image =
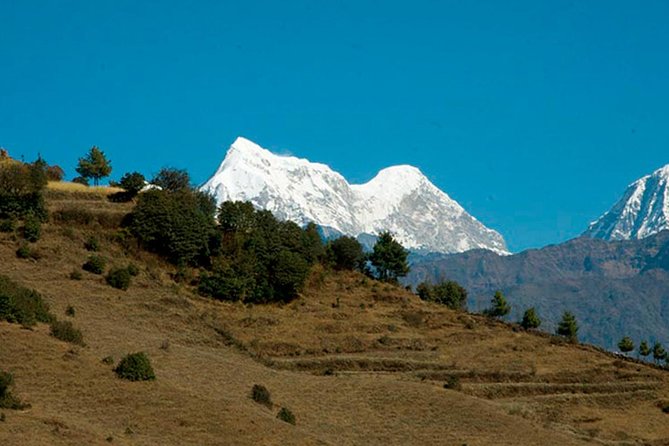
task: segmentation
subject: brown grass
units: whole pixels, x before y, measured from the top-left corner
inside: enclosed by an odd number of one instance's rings
[[[52,445],[107,444],[136,445],[262,445],[277,444],[383,445],[583,444],[661,444],[669,435],[669,422],[656,403],[669,399],[669,385],[665,371],[620,359],[590,347],[552,343],[550,337],[515,331],[503,324],[422,302],[401,288],[376,283],[357,275],[315,271],[302,298],[284,306],[264,306],[214,302],[194,295],[192,290],[171,280],[172,267],[144,252],[134,256],[112,241],[105,226],[75,226],[64,235],[65,226],[50,223],[37,244],[43,258],[30,262],[15,258],[16,242],[7,235],[0,235],[0,273],[41,292],[60,318],[70,304],[77,310],[72,322],[83,331],[86,347],[73,346],[53,338],[44,324],[31,331],[0,321],[0,367],[15,374],[17,396],[33,406],[26,411],[5,411],[6,421],[0,425],[0,445]],[[102,241],[101,253],[115,266],[124,266],[132,259],[142,270],[127,292],[111,289],[100,277],[87,274],[75,282],[68,275],[88,258],[82,242],[93,233]],[[122,356],[133,351],[147,351],[156,372],[156,382],[134,383],[119,380],[102,359],[111,355],[117,364]],[[272,394],[275,411],[254,403],[248,396],[253,384],[264,384]],[[96,208],[90,200],[49,200],[50,209],[79,205],[94,213]],[[279,407],[289,407],[298,420],[295,427],[275,418]],[[126,213],[129,206],[102,202],[104,211]],[[450,376],[458,376],[461,391],[443,389]]]

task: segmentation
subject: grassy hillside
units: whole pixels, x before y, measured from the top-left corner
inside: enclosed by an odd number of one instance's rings
[[[92,444],[151,445],[217,444],[248,445],[469,444],[664,444],[669,435],[669,424],[659,405],[669,401],[669,381],[665,371],[608,354],[591,347],[567,344],[550,336],[529,333],[501,323],[424,302],[401,288],[375,282],[355,273],[332,273],[316,266],[301,297],[287,305],[250,305],[218,302],[195,295],[187,280],[173,281],[176,269],[154,256],[136,250],[119,236],[115,227],[132,205],[111,203],[79,192],[51,191],[47,205],[53,218],[34,247],[39,259],[18,259],[19,234],[0,234],[0,274],[41,293],[58,319],[69,320],[83,332],[85,347],[69,344],[50,337],[48,326],[40,324],[30,329],[0,321],[0,369],[14,373],[14,394],[32,407],[19,411],[2,409],[6,420],[0,423],[0,445],[69,445]],[[92,235],[100,241],[99,254],[110,260],[107,268],[135,263],[140,271],[126,292],[109,287],[102,276],[81,271],[81,281],[69,278],[91,255],[83,246]],[[111,370],[124,354],[144,350],[151,360],[158,379],[146,382],[122,381]],[[249,396],[254,383],[266,386],[273,402],[269,407],[254,402]],[[275,418],[281,407],[287,407],[296,415],[296,426]],[[66,308],[73,307],[75,316],[66,316]],[[114,365],[101,361],[111,355]]]

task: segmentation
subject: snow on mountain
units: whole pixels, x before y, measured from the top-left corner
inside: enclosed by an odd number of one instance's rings
[[[218,203],[230,200],[250,201],[258,208],[270,210],[277,218],[291,220],[301,225],[312,221],[331,232],[357,236],[389,230],[405,247],[415,251],[451,253],[481,248],[507,253],[505,242],[500,234],[486,227],[469,214],[456,202],[430,182],[417,168],[408,165],[394,166],[382,170],[369,182],[359,185],[350,185],[344,177],[326,165],[290,156],[277,155],[240,136],[231,146],[217,171],[200,189],[214,194]]]
[[[669,228],[669,164],[629,185],[623,196],[612,208],[591,224],[584,235],[608,240],[635,239],[641,239]]]

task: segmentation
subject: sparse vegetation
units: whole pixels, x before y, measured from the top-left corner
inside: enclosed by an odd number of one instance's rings
[[[17,249],[16,254],[17,258],[24,259],[40,260],[40,255],[38,251],[26,243],[21,243]]]
[[[90,236],[84,243],[84,248],[88,251],[96,252],[99,251],[100,247],[99,240],[94,236]]]
[[[14,378],[12,374],[4,371],[0,371],[0,408],[15,410],[20,410],[29,407],[23,403],[11,393],[10,388],[14,382]],[[3,417],[2,421],[4,421],[4,413]]]
[[[272,406],[271,396],[269,390],[263,385],[259,384],[255,384],[252,388],[251,393],[251,397],[254,402],[270,407]]]
[[[76,269],[75,269],[69,274],[69,278],[72,280],[81,280],[82,278],[82,274],[80,270]]]
[[[105,278],[107,283],[114,288],[126,291],[129,287],[131,282],[132,276],[127,268],[116,267],[111,269]]]
[[[80,330],[74,327],[70,321],[63,321],[53,320],[50,325],[50,334],[56,338],[63,341],[74,344],[84,346],[83,335]]]
[[[0,320],[4,320],[11,323],[18,323],[27,326],[35,325],[37,322],[48,323],[54,319],[53,315],[49,312],[49,307],[43,300],[41,295],[35,291],[23,287],[15,283],[4,276],[0,276]]]
[[[82,265],[82,269],[86,271],[90,272],[94,274],[103,274],[106,264],[106,260],[104,257],[97,255],[91,255],[86,262]]]
[[[66,316],[73,317],[76,315],[76,311],[74,307],[70,305],[68,305],[65,311]]]
[[[155,380],[156,377],[148,357],[144,352],[137,352],[125,356],[114,370],[117,375],[121,378],[132,381],[138,381]]]
[[[285,407],[282,407],[277,414],[277,418],[287,423],[294,425],[296,425],[296,420],[295,416],[291,410]]]
[[[416,290],[418,295],[422,300],[429,301],[445,305],[450,308],[460,310],[466,308],[467,298],[467,291],[455,281],[444,281],[438,284],[432,285],[426,282],[419,284]]]
[[[33,243],[38,241],[41,235],[41,221],[34,213],[30,212],[25,216],[23,230],[23,238],[29,242]]]

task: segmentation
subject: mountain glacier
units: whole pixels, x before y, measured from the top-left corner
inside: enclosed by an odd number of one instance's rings
[[[623,196],[612,208],[591,224],[584,234],[586,236],[608,240],[641,239],[669,228],[669,164],[644,177],[629,185]]]
[[[258,208],[269,210],[279,219],[291,220],[303,226],[311,221],[322,227],[327,233],[357,236],[374,235],[388,229],[403,246],[414,251],[451,253],[481,248],[501,253],[507,252],[504,240],[500,234],[486,227],[469,214],[456,202],[430,182],[417,168],[407,165],[394,166],[382,170],[369,182],[359,185],[349,184],[344,177],[326,165],[290,156],[277,155],[240,136],[231,146],[216,173],[201,186],[201,190],[212,193],[219,204],[224,201],[250,201]]]

